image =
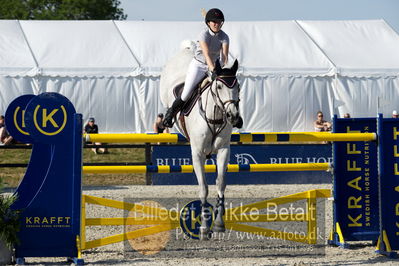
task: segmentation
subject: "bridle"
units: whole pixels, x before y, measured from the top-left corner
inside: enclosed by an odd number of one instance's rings
[[[230,75],[232,76],[225,75],[221,75],[216,78],[214,82],[218,82],[219,81],[223,83],[224,85],[230,89],[232,89],[234,88],[237,83],[238,85],[238,93],[240,88],[236,77],[237,76]],[[228,109],[224,106],[227,104],[233,104],[237,106],[240,100],[239,99],[237,100],[230,99],[226,101],[223,102],[220,98],[218,91],[218,89],[216,89],[216,96],[219,101],[223,107],[223,113],[226,113],[226,111],[224,110]],[[217,83],[215,87],[217,88]],[[210,90],[212,91],[212,87]]]
[[[238,94],[240,89],[237,79],[235,75],[221,75],[216,77],[209,86],[207,91],[206,97],[205,110],[208,105],[209,94],[210,94],[215,104],[214,106],[213,115],[214,115],[213,119],[206,116],[206,112],[202,106],[202,101],[200,96],[198,103],[201,116],[203,117],[212,133],[212,143],[215,139],[225,127],[227,124],[227,110],[230,104],[234,104],[238,109],[238,104],[240,100],[229,99],[225,101],[222,100],[219,93],[218,84],[216,83],[220,82],[224,84],[228,89],[235,89],[236,85],[238,85]],[[216,119],[216,115],[220,113],[222,114],[222,118]]]

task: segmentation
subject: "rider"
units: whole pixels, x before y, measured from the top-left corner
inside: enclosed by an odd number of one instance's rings
[[[228,60],[229,46],[229,36],[223,31],[221,29],[224,22],[224,15],[220,9],[212,8],[207,13],[205,17],[205,23],[209,27],[200,33],[196,46],[193,60],[191,62],[188,68],[185,80],[183,91],[180,98],[175,99],[175,100],[171,107],[167,110],[163,124],[166,127],[173,127],[173,119],[190,96],[193,89],[207,74],[213,81],[217,75],[214,73],[215,63],[217,59],[221,59],[222,66],[226,64]],[[241,128],[243,122],[240,116],[238,122],[233,126]]]

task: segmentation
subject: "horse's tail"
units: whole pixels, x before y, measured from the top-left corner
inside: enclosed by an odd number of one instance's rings
[[[181,43],[181,50],[174,56],[168,60],[162,71],[160,81],[160,97],[162,104],[166,107],[170,107],[174,101],[173,88],[179,84],[183,83],[185,79],[187,69],[194,55],[195,43],[189,40],[186,40]]]
[[[180,45],[180,49],[182,50],[187,49],[194,51],[196,44],[194,41],[190,40],[186,40],[188,39],[184,40],[183,40]]]

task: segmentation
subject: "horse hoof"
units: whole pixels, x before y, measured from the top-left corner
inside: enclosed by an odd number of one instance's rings
[[[210,240],[212,236],[211,232],[210,232],[203,234],[201,232],[200,236],[200,240],[202,241],[206,241]]]
[[[201,241],[206,240],[210,240],[212,237],[212,233],[209,229],[201,230],[200,228],[200,234],[199,236]]]
[[[223,224],[222,226],[218,225],[214,225],[212,229],[213,229],[214,232],[225,232],[226,230],[225,226]]]
[[[223,223],[219,223],[215,221],[212,229],[214,233],[215,232],[225,232],[226,228],[225,230],[225,224]]]

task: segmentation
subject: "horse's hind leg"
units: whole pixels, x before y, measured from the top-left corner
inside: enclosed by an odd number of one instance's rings
[[[218,196],[217,203],[215,209],[215,219],[213,229],[214,232],[225,232],[225,226],[223,217],[225,212],[224,199],[224,194],[226,186],[225,178],[225,174],[228,162],[230,155],[230,151],[229,147],[225,147],[218,150],[217,159],[217,169],[218,173],[216,181]]]
[[[209,225],[207,221],[212,218],[212,214],[209,209],[209,207],[206,207],[207,203],[208,189],[208,185],[205,178],[205,171],[204,166],[205,160],[205,156],[199,152],[196,152],[192,146],[192,151],[193,167],[196,175],[200,190],[199,195],[201,202],[201,215],[200,238],[202,240],[208,240],[210,237],[210,229]]]

